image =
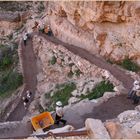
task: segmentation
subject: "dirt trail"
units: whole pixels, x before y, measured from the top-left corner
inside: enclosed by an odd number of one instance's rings
[[[96,107],[91,103],[92,104],[83,105],[83,107],[72,108],[68,109],[65,115],[65,118],[69,121],[67,122],[71,124],[76,127],[74,128],[79,128],[84,126],[84,123],[85,119],[90,117],[93,118],[101,119],[103,121],[114,118],[120,113],[126,110],[132,109],[136,106],[132,105],[131,100],[127,100],[125,95],[123,95],[111,99],[107,102],[97,107]],[[67,44],[53,37],[46,36],[45,34],[39,33],[34,33],[36,34],[43,37],[49,41],[50,41],[56,44],[60,44],[62,45],[70,51],[77,55],[102,68],[110,71],[112,75],[113,75],[119,80],[123,83],[124,87],[128,89],[129,90],[133,82],[133,80],[130,76],[126,74],[121,70],[115,66],[113,66],[109,64],[103,59],[93,55],[89,52],[76,46]],[[24,96],[26,90],[29,89],[34,93],[36,89],[37,81],[36,77],[37,73],[36,59],[33,50],[32,42],[32,38],[30,38],[29,40],[28,38],[27,46],[25,47],[22,42],[21,46],[22,48],[22,54],[23,64],[24,74],[23,72],[24,78],[24,82],[26,85],[24,91],[22,95]],[[26,114],[27,112],[24,108],[22,100],[15,109],[10,115],[7,121],[21,121]],[[31,101],[33,100],[34,96],[32,96]]]
[[[24,78],[25,88],[22,94],[23,97],[26,93],[27,89],[28,89],[34,94],[32,94],[30,102],[33,100],[35,91],[36,91],[37,80],[36,78],[37,72],[36,59],[33,51],[32,42],[32,38],[31,38],[27,40],[27,44],[25,47],[22,41],[20,48],[21,46],[22,48],[22,56],[23,62],[22,60],[23,64],[22,63],[23,67],[24,70],[23,71]],[[26,114],[27,111],[25,110],[23,105],[23,101],[20,99],[21,100],[15,109],[10,115],[7,120],[8,121],[21,121]]]
[[[125,88],[129,90],[133,82],[133,80],[130,76],[126,74],[121,70],[116,67],[109,64],[101,58],[97,58],[99,57],[93,55],[85,50],[76,46],[67,44],[53,37],[50,37],[46,35],[41,33],[36,33],[41,36],[42,36],[46,39],[56,44],[58,44],[62,45],[75,54],[80,56],[81,57],[98,66],[111,72],[118,80],[122,81],[123,84]],[[32,40],[32,38],[29,38],[27,42],[27,46],[24,46],[22,41],[21,48],[22,46],[22,54],[23,64],[24,74],[23,72],[24,78],[25,88],[23,92],[23,96],[24,95],[26,90],[29,89],[34,93],[36,89],[37,81],[36,77],[37,73],[36,59],[33,51]],[[23,102],[21,101],[13,112],[13,114],[12,112],[7,120],[8,121],[20,121],[26,114],[26,110],[24,109]],[[32,95],[31,101],[33,100],[33,96]]]
[[[99,57],[98,57],[83,49],[76,46],[65,43],[61,41],[54,37],[50,37],[44,34],[40,33],[38,34],[40,35],[46,39],[56,44],[58,44],[62,45],[70,51],[79,56],[82,58],[86,59],[87,60],[91,63],[94,64],[99,67],[107,70],[117,79],[122,82],[124,86],[127,90],[128,92],[131,87],[134,80],[130,77],[130,75],[124,73],[124,71],[123,71],[116,66],[114,65],[112,65],[108,63],[103,59],[105,58]]]

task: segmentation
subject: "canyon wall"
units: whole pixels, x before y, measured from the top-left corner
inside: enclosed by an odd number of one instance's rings
[[[139,45],[140,41],[140,2],[123,2],[115,1],[117,2],[112,1],[108,2],[107,1],[103,2],[87,1],[73,1],[65,2],[67,1],[55,2],[51,1],[46,4],[46,8],[49,19],[50,24],[54,33],[57,37],[65,42],[76,45],[76,46],[84,48],[94,54],[101,55],[108,59],[108,58],[114,61],[118,61],[122,60],[127,57],[131,58],[140,64],[140,49]]]

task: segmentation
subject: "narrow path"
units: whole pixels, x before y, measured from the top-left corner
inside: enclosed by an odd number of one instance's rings
[[[36,91],[37,80],[36,78],[37,72],[36,59],[33,51],[32,42],[32,38],[30,39],[28,39],[27,44],[25,47],[22,41],[20,48],[21,46],[22,48],[22,56],[23,62],[22,60],[23,64],[22,63],[23,67],[23,74],[24,78],[25,88],[22,94],[23,96],[25,95],[27,90],[29,89],[33,94],[31,97],[30,103],[33,100],[35,91]],[[20,99],[21,100],[15,109],[10,115],[7,120],[8,121],[21,121],[26,114],[27,111],[25,110],[23,105],[23,101]],[[30,102],[28,105],[29,106]]]
[[[135,106],[131,104],[131,101],[126,99],[126,96],[122,95],[111,99],[107,102],[97,107],[92,103],[83,104],[83,106],[77,106],[73,108],[68,109],[65,113],[65,117],[68,121],[69,124],[71,124],[77,128],[83,127],[85,119],[90,117],[93,118],[101,119],[103,121],[107,119],[111,119],[114,118],[120,113],[126,110],[133,109],[134,109]],[[70,45],[59,40],[53,37],[50,37],[44,34],[40,33],[34,33],[36,34],[43,37],[49,41],[53,42],[54,44],[58,44],[62,45],[70,51],[79,56],[98,66],[111,72],[111,74],[115,76],[118,80],[122,81],[123,84],[125,88],[130,89],[130,88],[132,84],[133,80],[130,76],[126,74],[121,70],[116,67],[109,64],[104,60],[95,56],[89,52],[81,48],[77,47],[73,45]],[[22,46],[23,67],[24,71],[23,73],[24,77],[24,81],[26,84],[23,94],[24,95],[26,90],[29,89],[34,93],[36,89],[37,81],[36,77],[37,73],[36,59],[33,50],[32,42],[32,38],[30,38],[29,40],[28,38],[27,46],[25,47],[22,41],[21,48]],[[7,121],[18,121],[22,120],[24,116],[25,116],[27,111],[25,110],[23,106],[23,102],[20,102],[16,108],[10,115]],[[33,100],[33,96],[32,95],[31,101]]]
[[[76,128],[80,128],[84,126],[85,126],[85,120],[88,118],[100,119],[101,120],[104,122],[107,120],[111,119],[115,119],[119,114],[127,110],[134,110],[135,106],[136,105],[133,105],[131,100],[126,99],[126,97],[125,95],[122,95],[118,96],[111,98],[106,102],[98,106],[95,106],[95,104],[90,102],[84,103],[79,105],[75,105],[75,106],[66,110],[65,114],[65,118],[68,122],[68,123],[72,125]]]
[[[113,98],[109,99],[109,101],[96,107],[95,106],[93,103],[89,103],[78,106],[72,107],[74,108],[70,108],[65,112],[65,116],[66,120],[76,128],[79,128],[84,126],[85,119],[90,117],[92,118],[99,119],[103,121],[104,121],[108,119],[112,119],[117,117],[117,115],[126,110],[130,110],[135,108],[134,104],[133,106],[131,100],[126,99],[126,95],[120,95],[122,96],[117,96]],[[124,86],[127,90],[127,92],[129,91],[132,85],[134,80],[127,74],[119,68],[108,63],[101,57],[100,58],[83,49],[73,45],[70,45],[59,40],[53,37],[50,37],[44,34],[41,33],[37,34],[43,37],[49,41],[53,42],[53,43],[58,45],[59,44],[63,46],[68,49],[68,50],[92,63],[99,67],[107,70],[117,79],[122,82]]]
[[[84,49],[81,48],[76,46],[65,43],[61,41],[54,37],[50,37],[44,34],[40,33],[39,34],[39,35],[52,42],[55,44],[59,44],[63,46],[68,49],[68,50],[81,57],[82,58],[86,59],[88,61],[93,64],[94,64],[99,67],[103,69],[105,69],[109,71],[114,77],[123,83],[124,87],[129,91],[131,87],[134,80],[130,77],[131,76],[127,74],[116,66],[110,64],[105,61],[104,58],[100,57],[100,58],[92,54]]]

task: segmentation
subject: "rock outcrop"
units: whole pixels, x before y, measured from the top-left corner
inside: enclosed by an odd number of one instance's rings
[[[87,1],[74,1],[69,2],[64,1],[60,2],[51,2],[47,3],[46,8],[48,8],[47,13],[49,16],[51,26],[54,33],[57,37],[65,42],[76,45],[80,47],[84,48],[94,54],[99,54],[105,57],[115,61],[119,61],[127,57],[132,59],[139,63],[140,55],[139,43],[140,37],[139,27],[140,21],[140,2],[124,2],[120,1],[114,2],[107,1],[103,2]]]
[[[85,122],[85,126],[87,130],[87,134],[88,133],[90,138],[95,139],[110,139],[110,137],[105,127],[104,128],[104,124],[99,120],[93,119],[87,119]]]

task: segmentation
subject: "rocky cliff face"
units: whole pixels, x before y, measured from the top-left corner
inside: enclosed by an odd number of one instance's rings
[[[51,26],[54,33],[58,38],[64,41],[84,48],[94,54],[99,54],[103,56],[111,59],[117,61],[124,59],[126,57],[132,58],[132,59],[137,61],[140,65],[139,58],[140,60],[140,50],[139,46],[140,36],[140,26],[139,28],[140,22],[139,18],[140,16],[140,2],[107,2],[79,1],[69,2],[64,1],[60,2],[50,2],[46,4],[48,10],[47,12],[49,16]]]

